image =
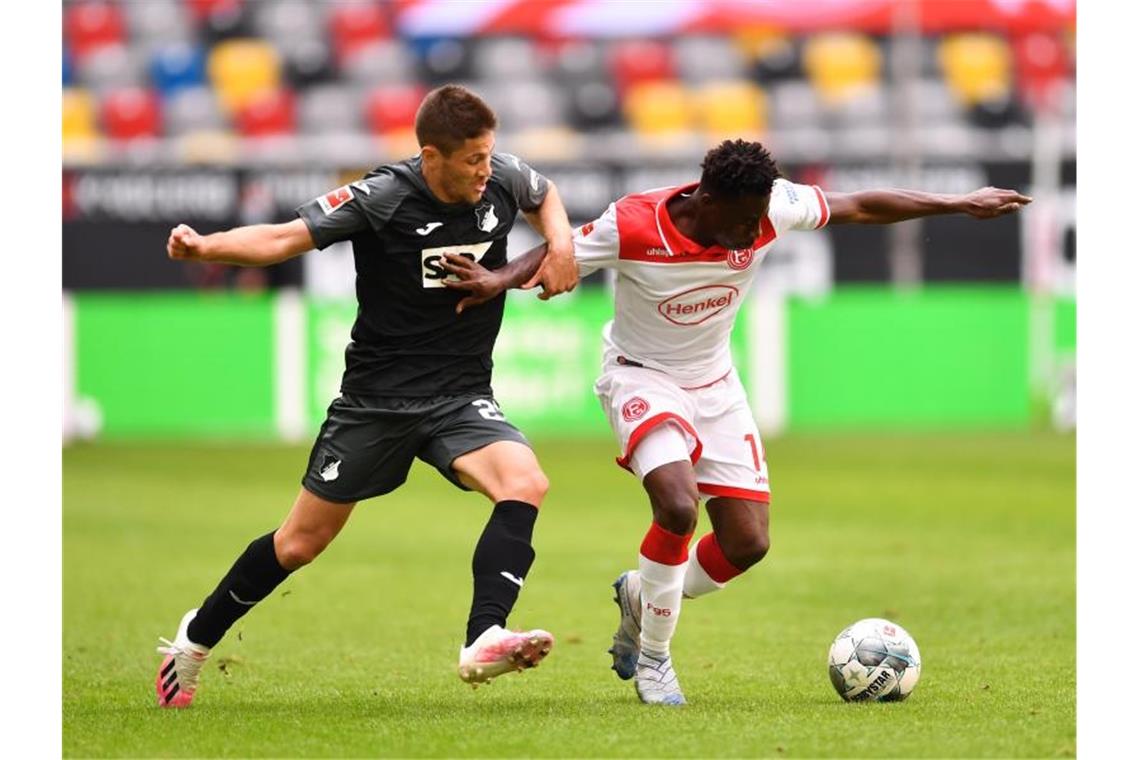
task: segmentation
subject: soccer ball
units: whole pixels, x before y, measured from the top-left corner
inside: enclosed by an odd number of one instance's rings
[[[830,681],[844,701],[901,701],[913,691],[920,677],[921,661],[919,650],[913,638],[900,626],[885,619],[869,618],[856,622],[839,633],[832,644],[828,656]]]

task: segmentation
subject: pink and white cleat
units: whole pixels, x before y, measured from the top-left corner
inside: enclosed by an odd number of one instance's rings
[[[468,647],[461,648],[458,669],[459,677],[474,687],[504,673],[536,667],[550,651],[554,643],[553,635],[539,628],[523,632],[510,631],[496,625],[487,629]]]
[[[166,708],[185,708],[190,706],[197,688],[201,669],[210,654],[210,648],[193,643],[187,638],[187,627],[196,614],[198,609],[192,609],[183,616],[173,642],[160,637],[160,641],[165,645],[157,648],[158,652],[166,655],[159,667],[155,683],[156,692],[159,706]]]

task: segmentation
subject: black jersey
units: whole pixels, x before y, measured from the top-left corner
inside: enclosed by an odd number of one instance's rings
[[[430,396],[454,393],[490,393],[491,354],[501,323],[506,294],[456,315],[455,306],[466,293],[443,286],[447,272],[440,265],[444,253],[465,254],[492,271],[506,264],[507,237],[519,210],[532,211],[540,207],[548,190],[548,181],[514,156],[494,153],[491,160],[492,175],[478,205],[441,203],[430,191],[422,175],[420,157],[378,167],[364,177],[298,207],[297,212],[308,227],[317,249],[342,240],[351,240],[354,252],[358,311],[346,352],[346,368],[341,387],[343,392],[387,396]]]

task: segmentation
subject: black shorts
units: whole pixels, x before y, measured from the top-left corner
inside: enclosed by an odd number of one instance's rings
[[[421,398],[385,398],[343,393],[331,405],[313,447],[302,483],[304,487],[322,498],[336,502],[354,502],[390,492],[404,483],[413,461],[417,457],[431,465],[458,487],[467,490],[450,466],[457,457],[497,441],[516,441],[530,446],[522,433],[507,421],[493,398],[484,394]]]

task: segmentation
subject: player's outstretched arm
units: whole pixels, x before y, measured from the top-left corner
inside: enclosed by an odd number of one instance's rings
[[[852,193],[824,193],[830,212],[829,224],[887,224],[925,216],[961,213],[981,219],[988,219],[1014,212],[1032,202],[1032,198],[1008,189],[985,187],[967,194],[938,194],[898,189],[861,191]]]
[[[259,267],[279,263],[314,248],[314,241],[304,220],[296,219],[286,223],[243,226],[226,231],[205,235],[201,235],[187,225],[181,224],[172,229],[167,244],[168,257],[177,260],[191,260]]]
[[[458,279],[445,278],[442,283],[449,288],[465,290],[470,293],[457,304],[456,313],[461,314],[466,308],[484,303],[508,289],[515,288],[530,289],[537,283],[536,275],[547,255],[548,245],[544,243],[522,254],[496,270],[489,270],[467,257],[451,253],[445,254],[441,265]]]
[[[549,251],[537,271],[525,284],[526,289],[542,284],[543,291],[538,297],[543,300],[573,290],[579,282],[578,266],[575,259],[570,222],[556,186],[548,180],[548,191],[542,204],[535,212],[523,213],[529,224],[545,238]]]

